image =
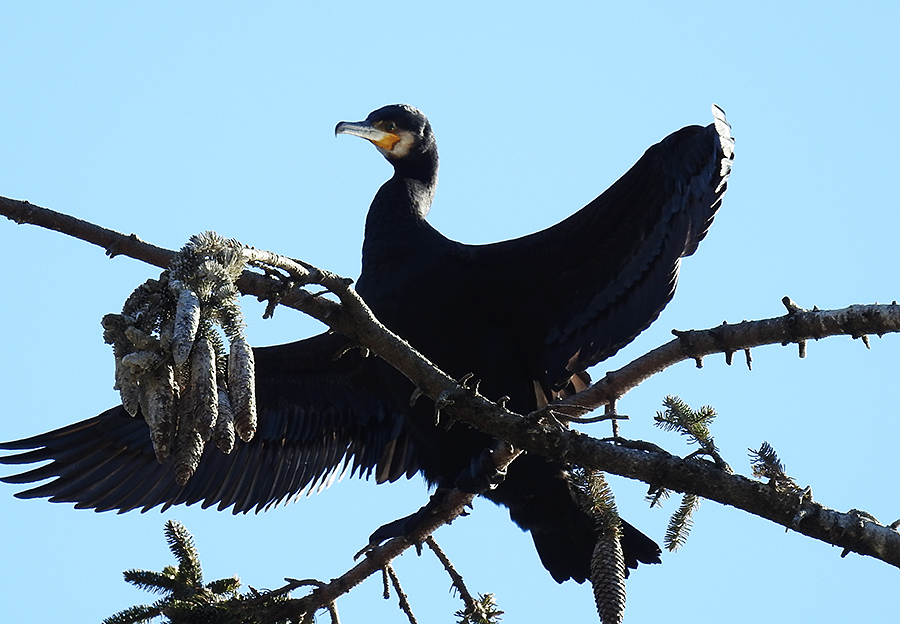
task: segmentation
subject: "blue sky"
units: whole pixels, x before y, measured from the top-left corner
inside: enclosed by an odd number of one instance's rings
[[[831,308],[900,298],[896,259],[900,218],[895,187],[900,159],[890,137],[900,106],[896,3],[583,3],[560,6],[458,2],[433,9],[420,3],[268,3],[262,8],[229,3],[94,3],[90,6],[31,1],[0,7],[0,195],[32,201],[173,248],[205,228],[356,277],[366,207],[390,168],[367,143],[332,134],[336,121],[360,119],[384,103],[409,102],[429,114],[441,152],[441,181],[430,220],[450,238],[485,243],[521,235],[556,223],[604,190],[652,144],[683,125],[710,123],[712,101],[726,109],[738,140],[735,168],[723,209],[697,254],[684,263],[678,295],[656,324],[596,374],[615,368],[671,337],[668,331],[780,315],[785,294],[805,307]],[[12,498],[15,486],[0,486],[0,529],[6,538],[0,569],[0,622],[94,622],[129,605],[153,600],[120,580],[125,568],[160,569],[171,561],[162,533],[165,518],[177,518],[194,533],[210,579],[236,574],[253,587],[277,587],[283,576],[330,578],[344,571],[373,528],[419,507],[427,495],[417,478],[389,486],[346,480],[322,494],[259,516],[239,517],[191,508],[119,516]],[[622,434],[688,453],[680,438],[653,429],[652,418],[666,394],[677,394],[694,406],[712,404],[720,414],[712,430],[727,462],[747,475],[747,449],[769,440],[800,485],[811,485],[816,500],[840,510],[863,508],[888,523],[900,516],[894,496],[900,338],[886,335],[867,351],[858,340],[835,338],[810,344],[806,360],[797,359],[796,346],[758,348],[753,371],[709,357],[703,370],[685,362],[630,393],[619,407],[631,417]],[[43,229],[0,222],[3,305],[0,312],[1,439],[17,438],[87,418],[116,403],[110,349],[102,343],[99,320],[156,270]],[[661,565],[638,570],[628,582],[630,622],[690,620],[698,622],[892,621],[896,614],[896,569],[795,534],[736,510],[705,501],[688,544]],[[554,583],[506,512],[480,500],[471,516],[435,534],[475,592],[495,592],[508,622],[596,621],[589,587]],[[395,564],[421,622],[448,621],[458,605],[436,560],[409,553]],[[253,344],[285,342],[320,332],[322,326],[287,309],[264,323],[261,305],[244,301]],[[374,578],[337,603],[344,621],[404,621]],[[660,541],[675,500],[661,510],[646,510],[643,485],[613,478],[621,514]]]

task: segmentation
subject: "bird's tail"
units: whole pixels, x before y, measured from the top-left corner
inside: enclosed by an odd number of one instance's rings
[[[584,511],[578,501],[565,466],[534,455],[526,455],[518,459],[511,465],[506,479],[497,489],[485,495],[491,499],[510,508],[510,518],[524,530],[530,531],[538,554],[544,566],[555,580],[561,583],[569,578],[581,584],[590,576],[591,559],[597,539],[596,521]],[[661,563],[659,545],[630,524],[622,520],[622,545],[627,572],[641,564]]]

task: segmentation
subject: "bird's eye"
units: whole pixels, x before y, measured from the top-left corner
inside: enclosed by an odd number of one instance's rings
[[[392,132],[395,130],[396,126],[395,122],[391,121],[388,121],[384,123],[384,130],[388,132]]]

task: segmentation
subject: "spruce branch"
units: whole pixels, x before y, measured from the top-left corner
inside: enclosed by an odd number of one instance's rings
[[[751,457],[752,473],[754,477],[769,480],[770,485],[780,491],[797,491],[801,489],[793,478],[785,474],[785,468],[774,449],[768,442],[764,441],[758,450],[748,449]]]
[[[315,612],[328,609],[333,623],[340,623],[334,601],[370,576],[386,569],[391,561],[411,546],[423,543],[434,530],[465,514],[475,495],[454,488],[440,498],[425,521],[419,524],[411,535],[396,538],[366,550],[366,556],[350,570],[327,583],[309,579],[304,580],[288,579],[283,587],[263,592],[252,591],[248,594],[238,594],[240,583],[236,577],[214,581],[204,586],[184,579],[202,579],[198,559],[196,569],[189,565],[182,566],[181,561],[193,561],[190,553],[196,554],[190,534],[179,525],[167,526],[166,533],[172,550],[179,562],[179,567],[169,566],[161,573],[165,586],[155,591],[166,594],[157,611],[169,618],[172,624],[187,622],[200,615],[212,624],[253,623],[312,622]],[[469,619],[473,623],[496,624],[502,611],[497,610],[491,595],[479,597],[476,619]],[[518,451],[502,446],[491,455],[502,470],[518,455]],[[313,586],[313,590],[304,597],[290,598],[289,593],[303,586]],[[153,579],[158,573],[148,573],[141,578]],[[120,621],[109,618],[110,623]]]
[[[202,570],[199,555],[193,540],[193,536],[178,521],[170,520],[166,522],[164,533],[170,550],[178,562],[178,569],[175,579],[180,582],[189,586],[201,585],[203,581]]]
[[[682,496],[682,501],[678,509],[671,517],[665,534],[664,545],[666,549],[672,552],[676,551],[684,545],[693,525],[693,514],[699,507],[702,499],[694,494],[687,493]]]
[[[103,624],[144,624],[161,615],[162,613],[161,607],[154,605],[138,605],[119,612],[103,620]]]
[[[175,592],[181,588],[181,581],[174,575],[174,569],[158,572],[134,569],[123,572],[124,580],[140,589],[151,593],[164,594]]]
[[[713,460],[717,466],[727,471],[732,471],[718,451],[710,431],[710,425],[716,416],[715,410],[709,406],[702,407],[698,410],[693,410],[682,400],[676,396],[667,396],[664,401],[665,410],[656,414],[655,421],[657,426],[666,431],[675,431],[687,437],[689,443],[699,445],[700,449],[687,457],[691,458],[701,456],[707,456]]]
[[[668,499],[671,495],[671,491],[665,488],[651,485],[645,498],[651,508],[656,507],[662,507],[662,501]]]
[[[105,619],[103,624],[129,624],[148,621],[164,615],[171,624],[186,624],[201,621],[213,624],[252,623],[264,621],[256,619],[255,613],[247,608],[246,597],[239,594],[240,582],[236,577],[219,579],[204,585],[202,581],[202,566],[192,536],[181,524],[173,520],[168,520],[164,531],[169,548],[175,557],[178,565],[165,567],[162,572],[130,570],[123,574],[127,582],[152,593],[163,594],[163,598],[151,605],[140,605],[129,608]],[[272,596],[271,601],[284,601],[282,596]]]
[[[705,446],[710,445],[712,440],[709,427],[716,414],[713,408],[706,406],[697,411],[693,410],[682,400],[676,396],[667,396],[664,401],[665,412],[657,412],[655,420],[656,425],[666,431],[676,431],[689,438],[689,442]]]
[[[474,615],[470,614],[467,610],[460,610],[454,613],[455,617],[460,618],[457,624],[498,624],[502,619],[503,611],[498,609],[494,594],[489,593],[487,594],[481,594],[475,601],[475,606]]]
[[[731,467],[721,458],[710,431],[710,426],[716,415],[715,410],[709,406],[694,410],[678,397],[668,395],[664,402],[665,410],[656,414],[655,425],[667,431],[674,431],[680,433],[688,438],[689,443],[699,445],[701,449],[688,455],[686,459],[694,459],[705,456],[712,458],[717,467],[731,473]],[[685,544],[693,524],[693,514],[699,507],[702,498],[691,492],[686,492],[676,512],[671,516],[664,539],[664,547],[672,553]],[[650,502],[651,507],[657,505],[663,497],[668,497],[669,493],[664,487],[651,488]]]

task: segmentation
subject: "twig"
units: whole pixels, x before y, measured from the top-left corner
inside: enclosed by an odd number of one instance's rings
[[[474,614],[478,609],[478,603],[470,593],[467,588],[462,577],[455,568],[450,560],[437,543],[433,536],[429,536],[425,542],[441,562],[451,579],[452,584],[458,591],[461,599],[465,605],[465,613]]]
[[[417,624],[417,621],[413,613],[407,597],[400,584],[399,579],[393,567],[389,564],[386,564],[385,570],[398,596],[399,607],[406,615],[410,623],[411,624]]]

